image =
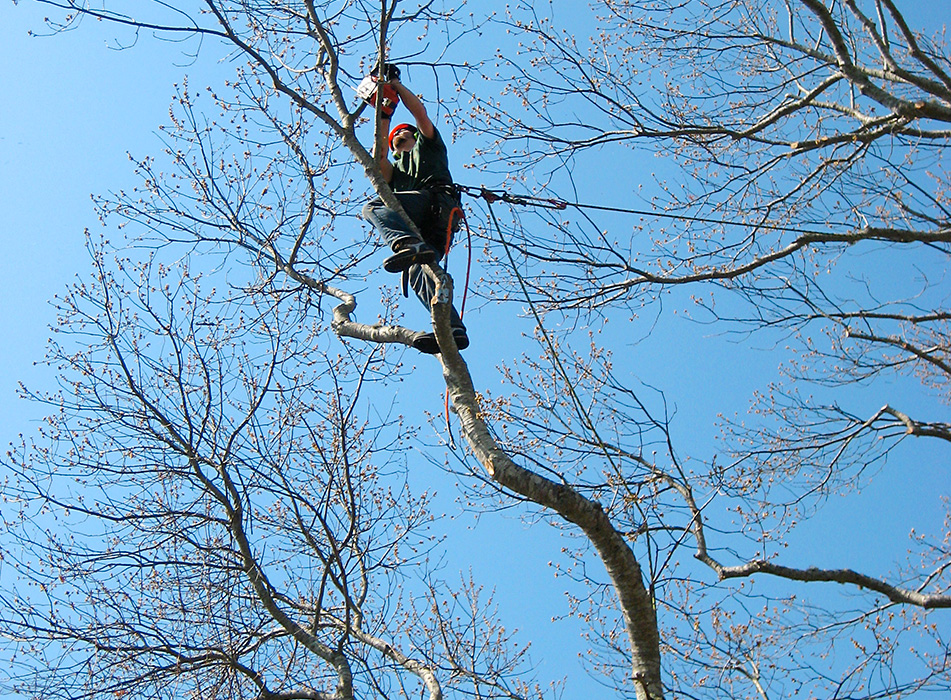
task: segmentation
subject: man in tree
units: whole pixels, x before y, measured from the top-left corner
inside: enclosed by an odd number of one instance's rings
[[[380,135],[388,134],[388,147],[396,156],[392,163],[381,137],[375,146],[375,155],[383,174],[406,213],[418,228],[422,237],[411,229],[404,218],[377,198],[367,203],[363,210],[363,216],[375,226],[394,253],[384,261],[384,270],[408,274],[408,283],[425,307],[430,310],[436,286],[423,267],[427,264],[437,264],[447,251],[461,214],[449,169],[446,146],[420,99],[395,77],[386,83],[391,100],[385,101],[380,111]],[[469,345],[465,327],[453,306],[450,311],[450,322],[455,342],[460,351]],[[412,345],[423,353],[434,354],[441,352],[433,332],[419,333]],[[390,121],[396,105],[400,99],[412,115],[416,124],[399,124],[390,130]]]

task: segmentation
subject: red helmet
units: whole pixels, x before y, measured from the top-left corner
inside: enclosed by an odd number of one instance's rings
[[[417,133],[418,133],[417,129],[414,125],[407,123],[401,123],[394,127],[389,133],[388,142],[390,150],[394,148],[393,144],[394,138],[399,132],[406,130],[413,132],[414,138],[418,138]]]

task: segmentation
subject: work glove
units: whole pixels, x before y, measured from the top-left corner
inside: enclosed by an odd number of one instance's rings
[[[370,75],[378,78],[382,75],[382,81],[387,82],[400,79],[401,73],[399,67],[394,64],[388,63],[384,63],[382,72],[378,64],[371,72]]]

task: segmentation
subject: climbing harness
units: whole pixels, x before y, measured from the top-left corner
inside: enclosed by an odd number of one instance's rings
[[[435,229],[428,227],[422,232],[424,240],[435,247],[440,248],[443,256],[447,256],[454,240],[454,234],[460,230],[465,218],[465,213],[461,207],[460,192],[454,184],[437,184],[427,188],[432,194],[432,204],[427,218]],[[404,269],[401,280],[401,290],[404,297],[409,297],[409,284],[408,269]],[[471,245],[470,247],[468,269],[471,269]],[[434,245],[435,240],[439,242],[438,246]],[[468,238],[471,242],[471,231]],[[465,302],[465,296],[463,302],[463,309]]]

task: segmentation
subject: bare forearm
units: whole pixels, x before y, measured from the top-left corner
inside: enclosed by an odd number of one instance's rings
[[[411,90],[398,81],[394,81],[391,83],[397,92],[403,104],[406,108],[413,116],[420,131],[425,137],[432,138],[434,134],[434,127],[422,102]]]

